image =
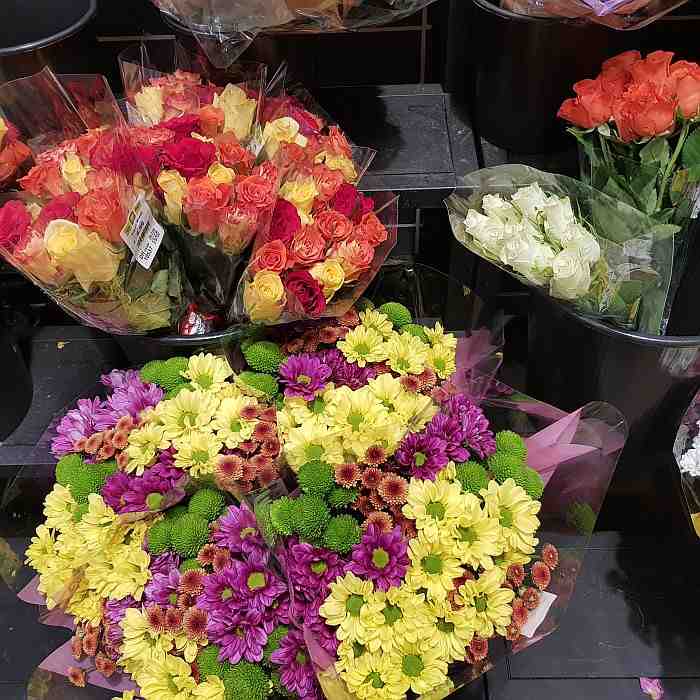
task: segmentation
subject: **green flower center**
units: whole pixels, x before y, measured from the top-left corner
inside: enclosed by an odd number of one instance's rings
[[[302,665],[306,664],[308,661],[307,655],[302,651],[298,651],[295,657],[295,660],[297,664]]]
[[[240,538],[243,539],[252,536],[256,533],[256,529],[252,527],[245,527],[247,528],[243,528],[240,532]]]
[[[385,623],[390,626],[394,624],[403,617],[401,609],[397,606],[387,604],[382,611],[383,615],[385,619]]]
[[[316,397],[311,403],[310,409],[312,413],[317,414],[322,414],[325,409],[325,401],[320,397]]]
[[[450,634],[454,632],[455,627],[453,623],[445,620],[446,619],[438,619],[436,625],[437,629],[441,632],[446,634]]]
[[[512,513],[508,510],[505,509],[501,512],[499,520],[502,527],[509,528],[513,526],[513,517]]]
[[[322,445],[311,444],[306,447],[305,452],[307,461],[313,461],[320,460],[324,453],[324,449]]]
[[[363,356],[369,353],[369,346],[365,343],[364,342],[360,342],[355,346],[354,350],[357,355],[359,355]]]
[[[446,368],[446,364],[444,359],[442,358],[437,358],[433,360],[434,367],[437,372],[444,372]]]
[[[266,578],[264,572],[254,572],[248,575],[247,582],[248,589],[252,591],[260,589],[266,587]]]
[[[303,385],[308,385],[310,384],[312,380],[310,376],[302,374],[301,374],[297,376],[297,382]]]
[[[364,654],[366,649],[364,645],[354,640],[353,645],[353,650],[354,658],[359,658]]]
[[[405,675],[411,677],[419,677],[423,671],[425,667],[421,657],[417,655],[405,655],[402,660],[402,670]]]
[[[163,496],[161,493],[153,492],[148,494],[146,498],[146,504],[149,510],[158,510],[163,502]]]
[[[231,588],[227,587],[227,588],[223,589],[220,595],[222,601],[226,601],[230,599],[233,595],[233,591]]]
[[[428,515],[432,516],[435,520],[442,520],[445,515],[445,506],[440,502],[436,502],[434,501],[429,503],[426,507],[426,511]]]
[[[487,596],[482,594],[474,600],[474,606],[478,613],[482,613],[486,611],[488,599]]]
[[[322,561],[317,561],[310,564],[311,571],[316,574],[321,574],[327,571],[328,567],[326,563]]]
[[[231,432],[237,433],[241,431],[242,426],[240,421],[233,419],[230,424],[230,428]]]
[[[421,563],[422,569],[427,573],[433,575],[441,574],[443,570],[443,562],[440,556],[434,555],[428,555],[422,558]]]
[[[347,418],[347,421],[355,432],[359,430],[364,421],[364,417],[361,413],[357,412],[350,412]]]
[[[479,538],[473,527],[458,527],[458,532],[460,541],[465,542],[471,545]]]
[[[353,617],[358,617],[362,608],[365,603],[364,597],[356,594],[351,594],[348,598],[346,602],[346,611]]]
[[[213,384],[213,376],[209,374],[203,374],[197,377],[196,382],[201,388],[206,390],[210,388]]]
[[[170,605],[175,606],[177,603],[178,596],[177,593],[172,593],[168,595],[168,600],[170,604]]]
[[[192,461],[198,463],[206,463],[209,459],[209,455],[207,451],[197,449],[192,451]]]
[[[408,360],[405,358],[396,358],[395,363],[397,370],[401,370],[406,371],[410,368],[410,364]]]
[[[416,452],[414,455],[414,462],[415,466],[419,467],[423,466],[426,462],[427,460],[427,456],[422,452]]]
[[[374,689],[379,689],[383,688],[385,684],[382,680],[378,672],[374,671],[367,675],[365,679],[365,684],[371,684]]]
[[[384,569],[389,563],[390,559],[389,554],[382,548],[377,548],[373,550],[372,557],[372,562],[375,567],[380,569]]]
[[[179,427],[184,428],[190,427],[196,423],[197,417],[197,413],[190,411],[184,411],[181,415],[179,421]]]

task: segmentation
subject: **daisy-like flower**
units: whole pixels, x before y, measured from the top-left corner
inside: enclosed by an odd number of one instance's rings
[[[410,374],[420,375],[424,369],[428,353],[428,346],[415,336],[408,334],[398,334],[394,333],[386,342],[384,348],[384,355],[390,368],[399,375]]]
[[[318,595],[319,591],[325,591],[328,584],[344,573],[345,562],[335,552],[319,547],[315,547],[308,543],[300,543],[295,540],[291,540],[287,547],[287,552],[284,557],[286,574],[294,587],[298,592],[312,598]]]
[[[394,528],[390,533],[384,533],[376,525],[370,525],[366,530],[359,544],[354,546],[352,550],[352,560],[348,566],[348,570],[359,576],[373,581],[378,590],[386,591],[391,587],[400,585],[409,564],[406,542],[401,534],[400,528]]]
[[[225,357],[217,357],[209,353],[200,353],[200,354],[189,357],[187,370],[183,374],[195,387],[206,392],[211,391],[215,392],[225,385],[227,379],[234,373]]]
[[[236,613],[240,607],[237,585],[238,581],[237,572],[231,567],[227,567],[222,570],[209,575],[205,578],[203,591],[198,597],[196,603],[197,607],[204,609],[210,614],[210,618],[222,619],[230,614]]]
[[[345,640],[339,643],[336,652],[337,659],[335,663],[335,668],[338,673],[342,673],[346,672],[355,665],[361,656],[368,652],[367,646],[355,641],[354,642]]]
[[[399,669],[392,666],[387,655],[366,653],[361,656],[342,676],[350,691],[361,700],[401,700],[405,695],[400,686],[401,673]]]
[[[287,591],[287,587],[272,571],[267,565],[267,559],[259,559],[255,557],[251,557],[245,562],[236,561],[232,562],[231,568],[235,573],[235,581],[236,585],[235,594],[244,609],[261,614],[281,595]]]
[[[507,479],[501,486],[494,480],[489,482],[487,489],[482,489],[480,493],[485,502],[485,507],[489,516],[499,521],[501,528],[501,538],[504,544],[504,550],[511,549],[524,554],[531,554],[539,541],[534,535],[540,524],[537,514],[541,506],[540,502],[531,499],[523,489],[515,484],[514,479]]]
[[[153,464],[159,451],[167,449],[171,445],[165,436],[163,427],[155,424],[147,424],[129,433],[129,444],[126,451],[129,460],[126,468],[126,472],[134,472],[138,475],[142,475],[147,466]]]
[[[507,581],[511,582],[516,589],[521,586],[524,581],[525,577],[525,571],[523,566],[519,564],[513,564],[508,567],[506,573],[506,577]]]
[[[364,457],[364,461],[368,464],[376,466],[383,464],[387,458],[387,452],[383,446],[379,445],[372,445],[367,448]]]
[[[456,369],[455,354],[453,350],[437,344],[428,350],[426,361],[426,365],[435,371],[438,377],[442,379],[447,379],[453,375]]]
[[[428,538],[438,537],[439,533],[448,530],[464,512],[465,501],[459,484],[446,481],[431,481],[412,478],[409,484],[406,502],[402,509],[403,514],[416,522],[416,529],[425,531]]]
[[[336,430],[343,440],[345,449],[351,450],[361,458],[374,441],[375,429],[383,423],[387,417],[387,410],[369,390],[364,388],[354,391],[346,387],[340,387],[329,395],[325,412],[331,428]]]
[[[362,474],[361,480],[363,488],[374,489],[378,487],[381,481],[383,474],[381,470],[375,467],[367,467]]]
[[[453,542],[445,537],[427,539],[421,531],[416,538],[410,541],[408,551],[411,564],[406,575],[406,583],[414,590],[425,588],[428,592],[430,597],[439,599],[444,597],[453,587],[453,579],[460,577],[463,571],[454,552]]]
[[[383,336],[377,330],[363,326],[358,326],[347,333],[344,340],[337,342],[337,349],[341,351],[347,360],[356,364],[361,368],[372,362],[380,362],[388,358]]]
[[[447,399],[443,405],[442,410],[447,416],[452,417],[458,421],[460,438],[465,446],[477,454],[480,459],[484,459],[494,453],[496,449],[495,438],[493,433],[490,429],[488,421],[482,410],[461,393]]]
[[[146,619],[151,630],[157,634],[161,634],[165,632],[165,611],[160,605],[151,605],[145,608]]]
[[[128,608],[120,624],[122,629],[123,639],[120,649],[120,663],[131,675],[136,675],[146,667],[165,657],[166,653],[173,648],[172,638],[167,634],[161,634],[152,630],[149,624],[145,613],[135,608]]]
[[[457,597],[458,603],[464,606],[461,612],[469,617],[477,635],[487,638],[493,636],[495,630],[496,634],[504,635],[506,626],[510,623],[512,615],[511,603],[514,597],[513,591],[502,586],[505,579],[502,571],[496,567],[480,575],[478,579],[464,582],[459,588]]]
[[[206,611],[193,607],[184,612],[183,617],[183,629],[189,640],[195,641],[200,645],[206,644],[207,640],[207,631],[208,615]],[[191,574],[196,572],[187,572]]]
[[[306,462],[317,460],[324,461],[332,465],[344,463],[343,447],[338,431],[319,424],[305,424],[291,429],[283,446],[283,451],[288,463],[295,471]]]
[[[384,373],[372,379],[367,383],[367,387],[372,393],[389,411],[397,411],[399,400],[405,393],[400,381],[389,373]]]
[[[403,388],[407,391],[411,393],[417,392],[420,388],[421,382],[418,375],[412,374],[406,374],[401,376],[400,381]]]
[[[457,339],[452,333],[445,333],[442,324],[438,321],[433,328],[424,327],[424,331],[432,347],[440,346],[453,351],[453,355],[457,345]]]
[[[332,372],[331,367],[325,364],[316,356],[308,354],[290,356],[280,366],[279,371],[280,379],[284,387],[284,395],[289,398],[298,397],[311,402],[324,388]]]
[[[261,662],[263,655],[263,650],[268,637],[274,626],[272,621],[244,611],[240,611],[223,617],[210,617],[207,628],[208,640],[220,646],[220,659],[236,664],[242,659],[251,662]]]
[[[336,483],[340,486],[347,488],[353,487],[361,478],[361,472],[359,466],[354,463],[345,463],[336,465],[334,471],[334,476]]]
[[[431,421],[438,411],[437,407],[428,396],[406,392],[397,400],[396,411],[401,417],[409,432],[417,432],[422,430]],[[438,435],[441,439],[445,439],[443,435]]]
[[[82,688],[86,686],[86,671],[77,667],[72,666],[68,668],[68,678],[71,684],[77,687],[81,687]]]
[[[553,570],[557,567],[559,560],[559,556],[557,548],[553,545],[548,543],[543,546],[541,554],[542,559],[546,565],[551,569],[549,570]]]
[[[73,498],[69,489],[57,483],[45,499],[43,513],[45,517],[44,525],[48,528],[60,530],[70,527],[73,523],[73,514],[77,505]]]
[[[253,556],[266,560],[268,551],[258,527],[254,513],[245,505],[239,506],[231,505],[221,517],[217,520],[213,529],[211,540],[220,547],[226,547],[231,553]]]
[[[404,586],[390,588],[386,591],[377,591],[374,595],[376,600],[381,603],[382,622],[376,629],[376,634],[369,638],[366,643],[367,649],[375,653],[388,651],[402,638],[414,643],[431,636],[434,619],[425,601],[424,596],[410,590]]]
[[[182,391],[173,399],[163,401],[156,407],[156,414],[162,422],[165,436],[168,440],[174,441],[186,437],[194,431],[211,431],[211,422],[219,407],[220,401],[212,392],[198,391]]]
[[[501,554],[503,550],[501,538],[501,529],[497,520],[489,517],[487,512],[482,507],[479,498],[472,494],[464,494],[463,499],[463,509],[459,517],[451,523],[455,542],[454,550],[461,563],[476,569],[480,567],[484,569],[493,568],[494,564],[493,557]]]
[[[374,309],[368,309],[359,313],[360,325],[366,328],[375,330],[385,339],[389,338],[393,333],[393,324],[386,315]]]
[[[193,676],[190,664],[183,659],[171,654],[153,660],[143,668],[135,678],[143,696],[157,700],[216,700],[221,698],[224,691],[221,679],[215,676],[209,676],[207,680],[198,684]]]
[[[411,475],[418,479],[433,480],[439,471],[447,465],[448,459],[445,450],[445,442],[439,438],[433,437],[424,433],[411,433],[406,436],[400,444],[395,454],[396,461],[402,466],[410,471]]]
[[[361,527],[365,532],[370,526],[374,526],[378,528],[380,532],[387,533],[391,531],[394,525],[392,517],[388,514],[382,511],[373,511],[368,514]]]
[[[315,697],[315,674],[302,632],[292,628],[280,642],[279,646],[270,657],[272,662],[280,667],[280,680],[285,689],[301,698]]]
[[[540,590],[544,590],[549,586],[551,579],[551,575],[549,567],[543,561],[537,561],[532,565],[530,573],[533,582]]]
[[[377,488],[378,495],[389,505],[401,505],[406,502],[409,484],[407,480],[396,474],[391,473],[383,476]]]
[[[154,574],[145,588],[145,599],[150,603],[165,606],[173,606],[177,604],[181,574],[178,569],[174,568],[163,574]]]
[[[488,639],[476,635],[472,640],[469,646],[469,656],[472,662],[478,662],[487,658],[489,650]]]
[[[428,601],[428,608],[434,619],[434,627],[433,636],[440,648],[441,656],[449,661],[462,661],[465,656],[465,650],[474,636],[474,628],[468,615],[464,615],[463,610],[454,610],[448,600]]]
[[[415,643],[404,639],[397,639],[394,647],[389,654],[389,662],[392,667],[400,670],[401,676],[398,685],[402,693],[406,693],[409,689],[419,695],[427,693],[440,686],[447,681],[447,661],[442,657],[438,646],[433,643],[432,639],[419,641]]]
[[[92,399],[80,399],[77,403],[77,407],[67,412],[56,428],[56,436],[52,441],[51,450],[55,457],[59,458],[68,453],[78,451],[76,447],[78,443],[84,442],[97,432],[104,430],[113,426],[116,420],[110,411],[106,411],[102,402],[99,397]]]
[[[512,603],[512,620],[520,629],[526,623],[529,616],[529,612],[521,598],[515,598]]]
[[[372,581],[360,579],[351,572],[347,574],[330,585],[330,593],[319,609],[319,613],[329,625],[337,627],[336,635],[341,641],[346,639],[364,644],[377,635],[377,630],[384,620],[381,611],[383,607],[382,603],[374,594],[374,586]]]
[[[528,587],[521,595],[522,602],[527,610],[530,611],[535,610],[538,606],[540,602],[540,594],[537,589],[532,587]]]
[[[244,461],[243,458],[236,454],[219,455],[215,470],[215,478],[223,485],[230,485],[234,482],[242,478]]]
[[[212,433],[198,430],[193,431],[174,442],[176,450],[175,457],[175,465],[183,469],[193,476],[196,477],[215,473],[218,464],[219,453],[222,447],[222,443],[214,437]],[[192,392],[180,392],[182,394]]]
[[[231,397],[222,399],[210,426],[216,433],[217,438],[229,449],[235,449],[242,442],[251,438],[257,421],[245,419],[242,415],[246,408],[256,405],[256,400],[251,397],[241,395],[236,397]]]

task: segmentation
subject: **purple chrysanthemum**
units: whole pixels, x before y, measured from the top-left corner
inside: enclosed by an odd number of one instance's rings
[[[463,395],[459,394],[448,399],[443,406],[443,412],[448,416],[454,417],[459,426],[465,446],[476,453],[481,460],[495,453],[496,447],[494,434],[489,428],[489,422],[482,410]]]
[[[372,580],[376,588],[386,591],[393,586],[400,586],[409,564],[407,553],[407,545],[398,526],[389,532],[384,532],[374,524],[369,524],[359,544],[354,546],[352,550],[352,560],[347,569],[361,578]]]
[[[441,439],[445,442],[446,446],[445,450],[448,458],[456,462],[463,462],[469,459],[469,450],[463,445],[464,437],[459,423],[455,417],[446,415],[442,413],[437,413],[427,426],[425,432],[430,435]]]
[[[263,649],[274,626],[272,621],[253,615],[248,615],[242,611],[232,615],[210,617],[207,626],[207,634],[209,641],[220,646],[219,660],[236,664],[242,659],[251,662],[260,662],[263,657]]]
[[[308,543],[301,543],[293,540],[289,543],[285,556],[285,571],[296,592],[311,600],[322,592],[326,590],[327,586],[339,576],[343,576],[345,563],[336,553],[326,549],[315,547]]]
[[[234,561],[231,568],[235,573],[235,596],[240,600],[243,607],[247,610],[262,614],[274,603],[275,599],[287,591],[287,587],[272,571],[268,566],[267,560],[251,556],[246,562]]]
[[[356,390],[367,384],[369,380],[376,376],[376,372],[371,366],[360,367],[356,364],[347,362],[341,352],[335,348],[317,353],[322,362],[331,368],[331,373],[330,380],[337,386],[348,386],[351,390]]]
[[[105,604],[104,620],[106,628],[106,636],[108,644],[113,647],[118,647],[121,643],[123,639],[123,631],[120,624],[125,615],[128,608],[138,606],[136,601],[132,596],[128,596],[119,600],[107,600]]]
[[[154,407],[163,399],[164,391],[155,384],[145,384],[139,381],[138,383],[129,383],[115,390],[105,403],[105,408],[115,416],[115,421],[126,415],[130,415],[136,420],[142,411],[147,408]]]
[[[283,592],[265,612],[265,617],[273,621],[275,625],[282,624],[289,625],[296,624],[300,624],[304,618],[308,603],[302,596],[298,595],[290,596],[288,592]]]
[[[138,370],[119,370],[115,369],[108,373],[101,376],[100,381],[103,385],[114,391],[131,385],[142,384]]]
[[[166,552],[157,556],[152,556],[150,561],[149,568],[152,576],[157,575],[168,575],[171,570],[176,569],[180,566],[180,558],[175,552]]]
[[[237,593],[239,582],[236,570],[232,567],[226,567],[220,571],[212,573],[205,578],[203,592],[197,597],[197,606],[207,611],[210,615],[210,619],[215,618],[221,619],[239,612],[244,612],[244,608]]]
[[[80,399],[77,403],[77,408],[70,410],[61,420],[56,429],[57,435],[52,439],[51,452],[58,458],[75,451],[75,444],[83,438],[87,439],[97,432],[113,427],[118,419],[113,417],[110,411],[106,411],[103,402],[97,397],[91,399]]]
[[[293,355],[280,365],[279,371],[280,379],[284,387],[284,393],[286,397],[300,397],[307,401],[312,401],[319,392],[323,390],[331,373],[331,368],[325,364],[317,357],[310,354]]]
[[[229,549],[232,553],[258,557],[265,560],[268,556],[268,550],[258,528],[255,516],[251,510],[244,505],[239,506],[231,505],[224,514],[216,522],[212,534],[212,541],[219,546]]]
[[[333,657],[335,657],[339,645],[339,641],[335,633],[335,629],[326,624],[325,620],[320,616],[319,611],[320,606],[325,602],[325,596],[320,596],[306,607],[304,618],[304,627],[309,630],[316,642],[329,654]]]
[[[395,454],[395,459],[401,466],[410,470],[410,475],[420,479],[434,480],[438,472],[447,465],[448,459],[445,450],[446,446],[444,440],[422,433],[409,433],[400,444]]]
[[[153,575],[150,581],[145,588],[144,595],[146,602],[156,604],[163,606],[171,606],[177,604],[178,588],[180,581],[180,572],[176,567],[165,573]]]
[[[301,698],[317,697],[317,691],[315,683],[315,676],[309,653],[306,647],[301,631],[293,629],[281,641],[279,647],[271,656],[271,661],[280,667],[280,679],[283,685],[289,692],[297,694]]]

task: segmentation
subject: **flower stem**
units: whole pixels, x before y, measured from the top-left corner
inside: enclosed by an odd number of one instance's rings
[[[661,185],[655,213],[657,213],[664,208],[663,204],[669,179],[674,169],[677,160],[680,155],[689,131],[690,121],[685,121],[677,142],[676,146],[662,177]]]

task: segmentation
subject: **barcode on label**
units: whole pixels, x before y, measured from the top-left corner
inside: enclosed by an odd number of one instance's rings
[[[164,237],[164,229],[155,219],[142,192],[138,197],[130,213],[125,226],[121,233],[121,237],[129,248],[140,265],[146,269],[149,269]]]

